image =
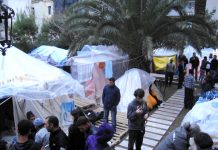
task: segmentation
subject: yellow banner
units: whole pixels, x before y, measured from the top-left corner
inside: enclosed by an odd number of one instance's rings
[[[167,63],[169,63],[171,58],[172,58],[174,63],[176,64],[176,55],[172,55],[174,56],[155,56],[153,57],[154,69],[156,71],[165,70],[166,68]]]

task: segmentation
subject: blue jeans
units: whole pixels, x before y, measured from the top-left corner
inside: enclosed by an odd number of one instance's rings
[[[104,122],[108,123],[109,111],[111,111],[112,125],[115,131],[116,131],[116,120],[117,108],[118,107],[114,106],[110,109],[106,108],[104,108]]]

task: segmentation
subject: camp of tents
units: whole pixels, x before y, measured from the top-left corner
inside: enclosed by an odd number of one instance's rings
[[[47,64],[26,54],[20,50],[14,47],[7,49],[6,56],[0,55],[0,98],[11,97],[13,101],[13,112],[16,124],[18,120],[25,118],[25,113],[30,110],[38,116],[45,117],[52,114],[55,115],[60,114],[61,110],[60,105],[65,102],[70,102],[75,97],[84,97],[84,87],[78,81],[73,79],[71,75],[57,68]]]

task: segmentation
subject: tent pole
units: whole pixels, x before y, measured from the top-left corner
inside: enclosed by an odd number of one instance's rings
[[[11,98],[13,97],[10,97],[8,98],[1,103],[0,102],[0,106],[4,104],[6,102]]]

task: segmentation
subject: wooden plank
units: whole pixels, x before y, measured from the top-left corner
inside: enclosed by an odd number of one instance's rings
[[[152,150],[154,149],[145,145],[142,145],[141,149],[144,150]]]
[[[157,111],[154,112],[154,114],[158,114],[166,116],[175,117],[179,116],[177,115],[179,114],[168,113],[170,112],[165,112],[157,110]]]
[[[174,122],[170,121],[161,119],[150,117],[146,120],[159,123],[167,125],[170,125]]]
[[[173,110],[165,108],[159,108],[158,110],[160,111],[174,113],[175,114],[179,114],[180,112],[176,110]]]
[[[173,117],[166,116],[155,114],[150,115],[155,118],[157,118],[170,121],[174,121],[176,119]]]
[[[151,122],[150,121],[146,123],[146,126],[156,127],[156,128],[168,130],[169,128],[169,126],[168,125],[164,125],[159,123]]]
[[[116,146],[115,149],[116,150],[126,150],[128,148],[124,148],[120,146]]]
[[[166,101],[165,103],[162,104],[168,103],[166,104],[175,104],[183,106],[184,104],[184,102],[176,102],[172,100],[168,100],[170,101]]]
[[[171,106],[181,108],[183,108],[183,104],[173,103],[167,102],[162,105],[164,106]]]
[[[123,140],[119,145],[120,145],[124,147],[128,148],[128,141],[127,140]]]
[[[158,134],[163,135],[167,132],[165,131],[167,130],[159,129],[152,127],[146,126],[145,129],[145,131]]]
[[[146,145],[153,147],[155,147],[158,143],[158,141],[145,138],[143,138],[143,144]]]
[[[154,133],[148,132],[146,130],[144,137],[151,139],[158,140],[159,141],[162,137],[162,136]]]
[[[180,108],[168,106],[167,107],[166,105],[161,108],[165,108],[174,110],[181,111],[183,109],[181,108]]]

